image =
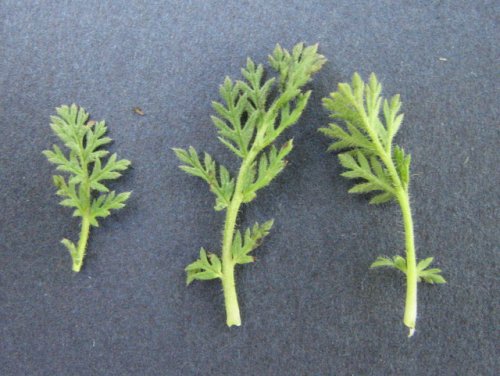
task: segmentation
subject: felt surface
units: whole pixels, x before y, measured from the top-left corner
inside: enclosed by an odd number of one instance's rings
[[[499,319],[498,268],[499,257],[498,204],[498,114],[498,1],[147,1],[1,1],[0,8],[0,375],[491,375],[500,373],[497,355]],[[204,183],[181,172],[170,148],[194,145],[234,168],[237,160],[217,141],[215,128],[210,124],[211,105],[226,74],[237,78],[247,56],[264,63],[277,41],[289,49],[297,42],[317,43],[329,62],[309,86],[314,92],[301,121],[286,134],[296,142],[286,170],[240,214],[242,227],[274,217],[276,227],[256,252],[258,262],[238,268],[237,281],[244,326],[226,328],[221,287],[217,282],[198,282],[186,289],[183,268],[196,257],[201,246],[218,251],[224,214],[213,210],[214,198]],[[341,171],[336,157],[325,152],[328,141],[315,130],[329,121],[319,101],[355,71],[378,74],[386,96],[401,93],[406,120],[396,141],[412,154],[412,196],[418,256],[433,256],[449,283],[443,286],[420,285],[417,333],[411,340],[401,322],[405,295],[403,277],[391,270],[368,270],[370,263],[380,254],[392,255],[403,251],[403,233],[398,205],[369,206],[366,198],[346,194],[350,183],[338,175]],[[56,106],[74,102],[86,108],[94,119],[105,119],[114,142],[111,149],[133,162],[133,169],[113,185],[118,190],[134,190],[128,206],[93,231],[82,273],[71,273],[69,255],[59,242],[64,236],[77,240],[79,223],[67,208],[60,207],[51,180],[54,169],[40,152],[56,141],[47,123]],[[145,110],[142,117],[131,111],[135,105]]]

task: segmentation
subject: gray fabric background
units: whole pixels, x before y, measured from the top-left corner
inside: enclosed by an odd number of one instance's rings
[[[498,144],[499,2],[489,1],[0,1],[0,375],[498,375],[498,244]],[[318,43],[329,61],[310,86],[315,91],[300,123],[288,132],[296,144],[287,169],[241,213],[243,227],[274,217],[275,228],[256,253],[258,262],[237,269],[237,279],[244,325],[239,328],[226,329],[221,288],[216,282],[195,283],[186,289],[183,268],[196,257],[200,246],[218,250],[224,214],[213,212],[213,198],[204,183],[182,173],[170,148],[194,145],[234,168],[237,162],[217,139],[210,121],[210,101],[218,98],[218,87],[226,74],[238,79],[247,55],[262,63],[278,41],[288,49],[297,42]],[[377,255],[403,252],[403,233],[398,206],[369,207],[367,198],[347,195],[349,183],[341,177],[337,158],[325,152],[328,142],[315,130],[329,121],[319,101],[356,70],[366,77],[372,70],[378,74],[387,96],[400,92],[406,117],[397,142],[412,154],[412,195],[418,256],[433,256],[449,282],[446,286],[420,286],[419,317],[417,335],[409,340],[401,322],[404,299],[404,279],[397,272],[367,269]],[[47,124],[57,105],[74,103],[84,106],[95,119],[106,119],[114,142],[112,149],[133,162],[133,169],[114,185],[119,190],[134,190],[128,207],[105,221],[92,234],[83,272],[71,273],[69,256],[59,242],[62,237],[78,238],[78,223],[66,208],[58,206],[51,180],[54,169],[40,152],[56,141]],[[137,105],[146,112],[141,118],[131,110]]]

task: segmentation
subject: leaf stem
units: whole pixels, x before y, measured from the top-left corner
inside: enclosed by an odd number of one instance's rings
[[[234,270],[235,264],[231,252],[231,248],[235,231],[236,221],[239,210],[243,200],[243,195],[244,181],[255,158],[258,153],[253,146],[243,161],[239,171],[233,196],[226,212],[226,218],[224,227],[222,253],[222,283],[224,294],[227,320],[227,324],[230,328],[232,325],[241,326],[241,320],[234,276]]]
[[[80,237],[77,248],[76,256],[73,260],[72,270],[78,273],[81,269],[86,250],[90,229],[90,215],[91,193],[88,161],[86,159],[84,155],[84,151],[83,138],[80,142],[80,161],[84,175],[81,184],[83,188],[82,193],[84,196],[82,202],[85,207],[83,208]]]
[[[397,198],[401,208],[403,218],[405,234],[406,256],[406,265],[407,287],[404,318],[403,322],[409,329],[409,338],[413,335],[415,330],[417,311],[417,292],[418,276],[414,240],[413,223],[408,192],[400,187],[397,193]]]
[[[90,229],[90,221],[88,217],[84,215],[82,218],[80,237],[78,244],[76,256],[73,259],[72,271],[76,272],[80,272],[82,266],[88,240]]]
[[[417,311],[417,293],[418,277],[414,239],[413,223],[408,191],[403,185],[395,167],[391,155],[387,150],[383,148],[378,137],[371,127],[363,106],[358,108],[362,115],[363,120],[368,133],[374,144],[379,156],[386,166],[393,181],[395,190],[395,194],[401,208],[403,218],[405,233],[406,263],[407,288],[405,304],[405,309],[403,321],[405,325],[409,328],[409,337],[413,336],[415,331]]]
[[[225,300],[226,315],[228,327],[234,326],[241,326],[241,319],[234,277],[234,271],[235,263],[231,251],[235,230],[237,216],[243,200],[243,193],[245,181],[250,172],[251,167],[257,156],[266,146],[263,141],[265,135],[271,123],[264,117],[261,127],[259,127],[251,148],[243,159],[236,181],[234,193],[232,197],[231,202],[227,209],[223,236],[222,259],[222,283]]]

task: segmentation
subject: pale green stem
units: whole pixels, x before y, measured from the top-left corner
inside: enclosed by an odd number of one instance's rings
[[[237,216],[243,199],[243,188],[244,178],[248,173],[248,171],[257,153],[253,148],[245,158],[240,168],[235,187],[235,191],[230,204],[227,209],[223,236],[222,259],[222,283],[224,295],[227,320],[227,324],[229,327],[233,325],[237,326],[241,326],[241,320],[234,276],[234,270],[235,264],[232,257],[231,250],[235,229]]]
[[[240,313],[236,289],[234,277],[234,269],[235,265],[232,258],[231,249],[238,211],[241,204],[241,200],[236,200],[234,196],[233,199],[227,210],[223,236],[222,261],[222,283],[224,295],[227,320],[227,324],[229,327],[233,325],[240,326],[241,322]]]
[[[89,216],[91,200],[91,190],[89,180],[88,164],[83,155],[83,144],[81,141],[80,146],[80,160],[82,167],[84,175],[84,180],[80,183],[84,186],[85,198],[84,205],[86,209],[82,214],[82,219],[80,237],[77,248],[76,256],[73,260],[73,264],[72,269],[75,272],[79,272],[81,269],[85,255],[88,240],[90,229],[90,220]]]
[[[88,240],[90,229],[90,222],[87,216],[83,216],[81,226],[80,238],[78,243],[76,256],[73,260],[73,264],[72,269],[75,272],[79,272],[82,266]]]
[[[222,283],[224,295],[227,320],[227,326],[241,326],[241,319],[234,277],[234,270],[235,264],[231,252],[231,248],[235,231],[236,221],[239,210],[243,200],[244,181],[248,174],[251,166],[257,156],[267,145],[263,142],[264,136],[272,123],[269,119],[264,118],[261,126],[259,127],[252,146],[244,158],[240,168],[236,182],[234,193],[226,212],[226,217],[223,236],[222,259]],[[286,95],[291,96],[286,92],[279,97],[268,112],[272,114],[279,109]]]
[[[376,133],[371,127],[371,123],[367,115],[363,105],[359,105],[353,97],[354,104],[362,115],[362,118],[365,124],[365,128],[373,142],[380,157],[386,166],[393,180],[395,188],[395,194],[400,205],[403,218],[405,233],[406,258],[407,270],[407,289],[405,305],[405,310],[403,322],[409,329],[409,338],[413,335],[415,330],[417,311],[417,292],[418,276],[414,240],[413,223],[409,199],[408,190],[404,188],[391,156],[391,145],[388,145],[387,150],[383,147]]]
[[[406,252],[406,265],[407,287],[404,318],[403,322],[409,329],[409,338],[413,335],[415,330],[417,313],[417,294],[418,276],[414,240],[413,223],[408,192],[402,189],[399,189],[397,197],[401,208],[404,224]]]

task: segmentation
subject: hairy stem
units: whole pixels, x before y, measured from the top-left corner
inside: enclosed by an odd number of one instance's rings
[[[404,224],[406,252],[406,265],[407,287],[404,318],[403,322],[409,329],[409,338],[413,335],[415,330],[417,311],[417,292],[418,276],[414,240],[413,223],[408,192],[406,190],[400,189],[397,196],[401,208]]]
[[[227,320],[227,324],[230,328],[232,325],[241,326],[241,320],[234,276],[234,270],[235,264],[231,252],[237,217],[243,198],[243,189],[244,179],[248,172],[257,154],[253,147],[243,161],[236,181],[235,190],[231,202],[227,209],[223,236],[222,259],[222,283],[224,294]]]
[[[79,242],[78,243],[76,256],[73,260],[72,270],[78,273],[81,269],[86,250],[90,229],[90,217],[91,193],[88,161],[84,158],[83,149],[84,151],[83,139],[80,143],[80,161],[84,175],[83,181],[81,183],[83,187],[83,205],[85,206],[85,210],[82,216],[81,230]]]
[[[391,157],[383,147],[375,134],[370,133],[371,129],[368,127],[371,138],[374,142],[380,157],[386,166],[395,186],[396,196],[401,208],[403,218],[405,233],[406,262],[407,266],[406,277],[407,275],[407,287],[403,322],[409,329],[409,337],[413,336],[415,331],[417,311],[417,294],[418,276],[414,240],[413,223],[409,198],[408,189],[403,187],[401,180]]]
[[[88,240],[90,229],[90,222],[87,215],[82,217],[80,238],[78,243],[76,256],[73,260],[72,270],[75,272],[79,272],[82,266]]]
[[[227,320],[227,324],[229,327],[233,325],[240,326],[241,322],[240,313],[234,277],[234,267],[235,265],[231,253],[231,249],[238,211],[241,204],[241,198],[236,198],[236,192],[230,205],[227,210],[223,236],[222,261],[222,283],[224,295]]]

